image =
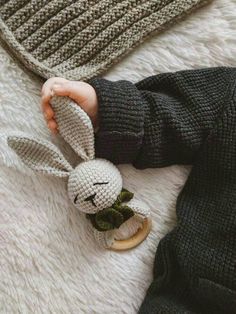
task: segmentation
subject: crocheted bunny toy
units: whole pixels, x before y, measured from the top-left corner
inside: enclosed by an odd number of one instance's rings
[[[90,119],[87,115],[80,107],[67,97],[53,97],[51,103],[55,113],[55,116],[60,134],[73,149],[82,160],[74,169],[56,146],[50,142],[29,136],[8,136],[8,144],[19,156],[26,165],[35,171],[54,176],[68,179],[68,194],[71,201],[77,209],[87,214],[91,221],[93,226],[97,227],[96,220],[100,228],[94,228],[94,234],[96,239],[100,245],[107,248],[111,247],[115,236],[115,230],[124,222],[136,213],[141,217],[145,218],[149,216],[149,209],[141,202],[132,199],[132,196],[128,191],[122,190],[122,178],[118,168],[109,161],[104,159],[95,159],[94,132],[92,124]],[[118,204],[119,197],[122,193],[126,195]],[[128,202],[125,207],[120,205],[123,200]],[[99,217],[95,216],[99,213]]]

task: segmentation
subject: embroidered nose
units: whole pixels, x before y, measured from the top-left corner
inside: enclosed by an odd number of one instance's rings
[[[96,193],[93,194],[83,200],[86,201],[90,201],[94,207],[98,207],[97,206],[94,201],[94,199],[96,195]]]

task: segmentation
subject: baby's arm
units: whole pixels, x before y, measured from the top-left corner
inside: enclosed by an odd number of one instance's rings
[[[173,164],[191,164],[202,144],[206,139],[216,119],[224,104],[227,87],[230,81],[232,68],[213,68],[211,69],[195,70],[161,74],[149,77],[136,84],[126,81],[119,81],[113,82],[100,78],[90,79],[89,84],[81,82],[74,82],[74,93],[82,96],[81,100],[73,95],[71,82],[67,86],[67,90],[59,93],[59,89],[52,88],[55,94],[68,96],[76,100],[90,116],[96,125],[99,117],[99,131],[96,135],[96,156],[108,159],[116,163],[133,163],[137,168],[156,167],[161,167]],[[51,108],[44,101],[44,109]]]

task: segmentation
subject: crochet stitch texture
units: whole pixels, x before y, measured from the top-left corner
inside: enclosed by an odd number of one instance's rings
[[[236,68],[223,68],[218,68],[183,71],[175,73],[165,73],[149,77],[135,84],[124,80],[114,82],[99,78],[92,79],[90,82],[96,90],[99,101],[100,127],[96,137],[96,155],[110,160],[115,163],[131,163],[138,168],[163,167],[175,164],[191,164],[193,167],[186,183],[178,197],[176,205],[177,223],[176,227],[160,241],[157,250],[154,267],[154,277],[140,310],[140,314],[236,314],[236,154]]]
[[[12,50],[27,67],[45,78],[53,76],[63,76],[69,79],[86,80],[102,72],[148,36],[154,32],[162,30],[168,25],[194,9],[207,2],[206,0],[117,0],[50,0],[30,0],[0,0],[0,37],[5,40]]]

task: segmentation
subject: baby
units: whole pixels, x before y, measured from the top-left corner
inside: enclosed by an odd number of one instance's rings
[[[154,280],[142,305],[139,313],[236,313],[236,158],[236,68],[221,67],[171,73],[165,73],[149,77],[135,84],[125,80],[114,82],[101,78],[94,78],[87,83],[72,81],[60,78],[51,78],[44,85],[42,91],[42,107],[48,126],[54,134],[58,131],[49,99],[54,95],[71,97],[87,113],[97,131],[95,137],[96,156],[110,160],[114,163],[132,163],[136,168],[161,167],[176,164],[191,164],[193,167],[188,179],[176,202],[177,226],[159,242],[154,267]]]

